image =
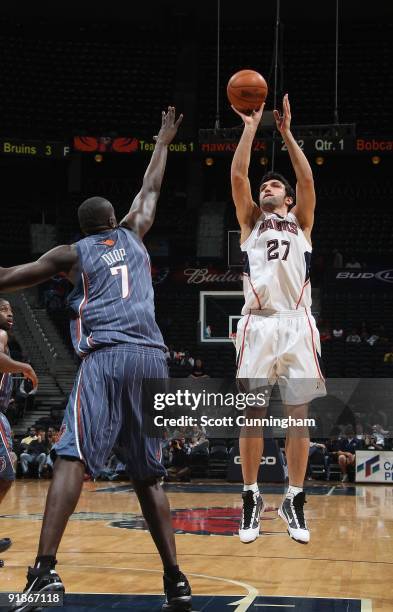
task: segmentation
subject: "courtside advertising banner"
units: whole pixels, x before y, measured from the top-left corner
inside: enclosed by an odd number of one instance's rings
[[[393,484],[393,451],[364,450],[366,451],[356,451],[356,482],[371,483],[378,483]]]

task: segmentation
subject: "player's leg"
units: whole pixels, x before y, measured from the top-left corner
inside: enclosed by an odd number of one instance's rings
[[[56,460],[54,466],[53,477],[48,492],[39,543],[36,567],[47,565],[54,566],[55,559],[60,542],[69,519],[75,509],[81,493],[85,471],[85,464],[81,461],[73,457],[68,458],[59,456]]]
[[[288,467],[289,487],[303,488],[304,481],[307,468],[310,444],[309,430],[307,426],[301,427],[297,427],[289,426],[286,438],[285,449]],[[308,414],[308,404],[296,406],[285,406],[286,417],[291,417],[294,419],[306,419]]]
[[[277,367],[278,380],[281,394],[285,408],[286,416],[298,420],[306,420],[308,413],[308,404],[313,398],[325,395],[326,391],[318,357],[320,350],[318,331],[313,318],[307,312],[296,312],[280,316],[280,327],[279,356]],[[278,512],[280,517],[285,521],[289,535],[297,542],[307,544],[310,540],[310,533],[304,516],[305,494],[303,490],[305,476],[307,467],[310,444],[308,427],[304,425],[295,427],[290,425],[287,431],[286,444],[286,451],[289,479],[289,488]]]
[[[57,552],[68,521],[76,506],[80,496],[86,467],[93,473],[106,459],[114,444],[119,428],[114,425],[111,429],[109,421],[112,415],[116,418],[115,410],[109,412],[106,378],[111,378],[112,372],[106,372],[103,366],[105,358],[98,352],[82,362],[66,410],[62,428],[62,435],[54,447],[57,453],[52,480],[49,488],[41,532],[37,557],[33,568],[28,568],[27,583],[24,592],[45,592],[52,591],[63,592],[64,588],[61,579],[55,570]],[[19,612],[25,612],[35,607],[32,603],[13,608]],[[98,448],[102,448],[102,453],[98,453]]]
[[[289,426],[287,433],[285,448],[288,468],[289,486],[285,497],[278,511],[279,515],[286,522],[289,535],[297,542],[307,544],[310,539],[310,533],[304,515],[305,495],[303,489],[308,461],[310,442],[308,427],[297,427]],[[307,404],[295,406],[285,406],[286,416],[295,419],[303,419],[307,418],[308,410]]]
[[[79,460],[72,458],[68,460],[62,457],[58,457],[55,464],[52,480],[48,491],[40,538],[38,551],[34,566],[28,568],[27,581],[24,593],[37,592],[65,592],[61,579],[55,570],[57,550],[69,518],[73,512],[80,496],[85,468],[84,464]],[[26,603],[12,607],[15,612],[25,612],[35,608],[32,604]]]
[[[258,483],[258,474],[264,447],[263,432],[261,428],[243,427],[240,434],[239,441],[239,446],[241,461],[243,484],[242,500],[243,504],[241,520],[239,528],[239,536],[242,543],[251,543],[259,536],[260,522],[260,517],[263,512],[264,506]],[[256,411],[247,411],[247,418],[257,417],[261,417],[261,413]]]
[[[346,455],[342,454],[338,454],[338,462],[342,475],[342,482],[348,482],[349,478],[348,477],[347,470],[348,464]]]
[[[15,478],[15,474],[11,454],[11,430],[7,419],[4,414],[0,413],[0,505],[3,500],[10,489]],[[6,537],[0,537],[0,552],[4,552],[11,546],[12,542],[10,538]],[[3,567],[3,563],[0,559],[0,567]]]
[[[237,333],[237,375],[239,386],[246,392],[258,393],[261,387],[273,376],[274,364],[274,327],[276,323],[267,317],[251,315],[243,318],[239,321]],[[240,430],[239,445],[243,481],[242,504],[242,512],[239,530],[239,536],[242,543],[251,543],[259,536],[260,522],[260,517],[264,509],[264,505],[258,482],[258,474],[264,447],[263,434],[262,428],[245,426]],[[247,418],[260,418],[265,416],[266,411],[260,409],[254,410],[250,407],[247,411]]]
[[[168,375],[166,361],[162,352],[154,350],[130,352],[124,357],[128,363],[124,369],[128,373],[123,400],[124,424],[119,442],[121,447],[126,450],[129,473],[139,500],[143,514],[162,561],[164,572],[164,588],[166,599],[162,609],[168,611],[191,611],[191,588],[185,575],[180,571],[177,560],[176,547],[168,498],[159,481],[167,473],[161,462],[161,440],[146,435],[143,426],[142,380],[147,379],[166,379]]]
[[[162,560],[164,569],[173,567],[177,565],[176,547],[172,524],[169,502],[164,490],[160,483],[157,479],[147,480],[140,480],[133,478],[132,482],[136,493],[145,519],[149,527],[150,532]]]
[[[0,479],[0,504],[11,487],[13,481],[11,480]],[[12,542],[10,538],[4,537],[0,537],[0,553],[5,551],[11,546]],[[3,567],[3,563],[0,559],[0,567]]]

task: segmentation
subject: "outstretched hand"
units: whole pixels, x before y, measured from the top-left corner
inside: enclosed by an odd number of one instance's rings
[[[168,106],[168,112],[162,111],[162,121],[160,130],[157,136],[153,137],[155,141],[167,145],[171,143],[175,136],[178,128],[183,118],[183,114],[180,114],[177,120],[175,122],[175,107]]]
[[[274,110],[273,112],[276,123],[277,130],[282,134],[290,131],[291,117],[291,112],[288,94],[285,94],[283,100],[283,111],[281,115],[278,110]]]
[[[238,110],[231,104],[233,111],[238,114],[242,119],[245,125],[253,127],[257,129],[261,120],[265,104],[264,102],[258,110],[253,110],[251,114],[247,115]]]
[[[22,372],[25,378],[29,380],[30,380],[33,385],[33,388],[36,389],[38,385],[38,378],[35,372],[32,367],[28,364],[23,364],[23,368]]]

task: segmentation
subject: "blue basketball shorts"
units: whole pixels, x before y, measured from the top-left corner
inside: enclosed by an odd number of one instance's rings
[[[93,352],[82,361],[66,409],[61,432],[61,437],[54,447],[58,456],[71,456],[82,460],[93,477],[103,468],[115,444],[122,449],[122,461],[126,464],[130,477],[141,480],[166,476],[166,471],[161,462],[161,439],[146,436],[143,432],[142,417],[142,381],[147,378],[168,378],[168,370],[164,353],[159,349],[132,344],[107,347]]]
[[[0,479],[5,480],[15,480],[15,475],[10,454],[12,449],[11,427],[5,415],[0,410]]]

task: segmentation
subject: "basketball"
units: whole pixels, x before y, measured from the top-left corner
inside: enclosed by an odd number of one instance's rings
[[[268,90],[267,84],[263,76],[256,71],[255,70],[242,70],[234,74],[230,79],[227,86],[227,95],[230,102],[239,112],[250,113],[254,110],[259,109],[261,105],[265,100],[267,96]]]

